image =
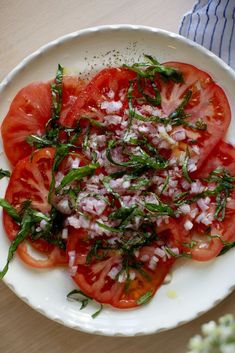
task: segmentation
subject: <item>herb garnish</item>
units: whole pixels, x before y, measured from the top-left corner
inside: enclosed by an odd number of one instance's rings
[[[183,82],[183,77],[182,73],[178,70],[165,65],[161,64],[153,57],[145,54],[144,57],[146,61],[147,62],[140,63],[136,63],[131,66],[127,65],[122,65],[125,67],[135,72],[142,78],[156,79],[155,78],[158,73],[159,74],[163,80],[171,80],[178,83]]]
[[[83,179],[84,177],[93,175],[95,171],[99,166],[99,164],[97,163],[95,164],[90,164],[74,169],[71,170],[65,175],[60,184],[56,189],[56,193],[57,193],[62,189],[69,184],[74,181],[78,181]]]
[[[188,170],[188,164],[190,156],[189,153],[188,149],[187,148],[185,157],[182,167],[182,173],[184,178],[190,183],[192,183],[192,180],[189,175]]]
[[[218,256],[220,256],[228,252],[231,248],[235,247],[235,242],[224,242],[223,240],[223,247]]]
[[[138,149],[138,154],[134,154],[129,152],[126,153],[126,156],[129,157],[129,160],[125,162],[119,162],[114,160],[112,156],[112,149],[118,145],[120,143],[116,140],[111,140],[108,142],[108,146],[106,152],[106,156],[110,163],[115,164],[113,165],[121,166],[129,168],[137,168],[146,167],[152,169],[165,169],[168,165],[168,161],[163,158],[163,157],[159,155],[151,156],[140,147]]]
[[[10,177],[11,174],[10,171],[6,170],[3,170],[1,167],[0,170],[0,180],[5,177]]]
[[[21,218],[15,208],[9,203],[4,199],[0,199],[0,205],[9,215],[10,216],[18,223],[19,223]]]
[[[28,237],[34,233],[36,225],[42,220],[49,221],[50,219],[49,217],[38,211],[34,210],[29,207],[27,207],[24,211],[24,212],[20,221],[20,229],[16,235],[9,248],[8,253],[7,262],[3,269],[0,273],[0,279],[2,279],[5,275],[8,269],[10,261],[12,260],[13,256],[19,245],[21,243]],[[14,219],[19,221],[19,220],[16,216],[17,212],[14,213],[12,208],[11,208],[6,205],[3,206],[6,211],[9,211],[9,215],[14,215]]]
[[[140,305],[147,304],[145,303],[149,302],[153,295],[152,291],[148,291],[137,300],[137,304]]]
[[[88,296],[84,293],[82,291],[78,290],[74,289],[76,290],[73,290],[67,294],[67,299],[70,300],[77,301],[81,303],[80,311],[81,310],[83,310],[86,306],[87,308],[88,303],[94,299]],[[100,304],[100,308],[94,313],[90,316],[94,319],[99,315],[103,308],[103,306],[104,305]]]
[[[170,206],[170,205],[164,203],[159,200],[159,203],[145,203],[145,208],[149,211],[156,214],[158,216],[169,216],[174,217],[174,211]]]
[[[225,212],[227,203],[227,200],[231,193],[234,188],[234,185],[235,177],[231,176],[229,172],[226,169],[222,168],[218,168],[211,172],[208,179],[209,182],[215,182],[217,185],[214,191],[214,193],[216,196],[216,209],[214,217],[219,221],[223,221],[225,216]]]

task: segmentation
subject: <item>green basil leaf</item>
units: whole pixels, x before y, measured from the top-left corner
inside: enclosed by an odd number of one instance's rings
[[[100,314],[103,309],[103,305],[101,304],[100,303],[100,307],[96,312],[91,315],[92,318],[94,319]]]
[[[97,164],[91,164],[80,167],[76,169],[72,169],[68,174],[64,176],[59,187],[57,187],[56,192],[58,192],[67,185],[71,183],[72,181],[77,180],[82,180],[84,177],[92,175],[99,166],[98,162]]]
[[[19,244],[24,240],[25,240],[30,233],[31,231],[32,221],[32,217],[30,213],[27,209],[21,221],[21,228],[17,234],[15,238],[12,242],[9,248],[8,253],[7,262],[2,271],[0,271],[0,279],[2,279],[4,277],[8,270],[9,264],[13,257],[15,252],[17,249]]]
[[[18,223],[20,222],[21,218],[14,207],[4,199],[0,199],[0,206],[5,209],[5,210],[8,214],[10,216]]]
[[[152,297],[153,295],[152,291],[149,291],[147,292],[138,299],[137,302],[138,305],[142,305],[148,303]]]
[[[11,174],[10,171],[6,170],[3,170],[1,167],[0,169],[0,179],[1,179],[5,177],[10,177]]]

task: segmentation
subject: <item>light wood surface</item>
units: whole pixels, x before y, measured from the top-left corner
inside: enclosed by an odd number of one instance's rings
[[[196,0],[102,0],[0,0],[0,80],[26,56],[47,42],[67,33],[86,27],[104,24],[125,23],[149,25],[177,32],[182,15],[192,7]],[[66,353],[120,353],[154,353],[185,353],[188,339],[198,332],[201,324],[229,312],[235,313],[235,294],[231,295],[214,309],[193,322],[171,331],[150,336],[129,338],[115,338],[90,335],[71,330],[47,319],[29,307],[15,296],[4,284],[0,283],[0,335],[0,353],[40,353]]]

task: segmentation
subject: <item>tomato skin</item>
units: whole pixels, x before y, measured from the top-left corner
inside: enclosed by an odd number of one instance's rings
[[[12,205],[19,210],[22,204],[26,200],[31,200],[31,207],[45,213],[50,212],[51,206],[48,202],[48,192],[52,176],[52,165],[55,152],[55,148],[45,148],[35,152],[32,157],[27,157],[19,161],[13,171],[6,191],[5,199]],[[22,243],[17,250],[21,258],[29,265],[35,267],[50,267],[66,263],[67,259],[66,254],[55,246],[51,245],[41,239],[33,241],[29,241],[32,247],[42,253],[47,255],[48,259],[39,261],[35,259],[27,252],[27,248],[25,243]],[[4,227],[9,238],[12,241],[15,237],[19,229],[19,227],[15,221],[4,211],[3,214],[3,221]]]
[[[46,124],[51,117],[51,112],[52,102],[50,82],[45,83],[39,82],[37,83],[32,83],[20,90],[12,101],[9,111],[3,121],[1,126],[1,130],[5,153],[8,159],[13,166],[21,159],[29,155],[33,149],[26,141],[26,137],[31,134],[44,135]],[[62,102],[60,122],[62,124],[68,112],[80,93],[85,84],[85,82],[77,77],[67,76],[63,76]]]

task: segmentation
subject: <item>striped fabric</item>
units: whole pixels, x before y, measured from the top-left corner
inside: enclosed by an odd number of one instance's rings
[[[188,13],[184,16],[179,30],[180,34],[204,46],[213,52],[235,69],[235,0],[198,0],[191,12]]]

